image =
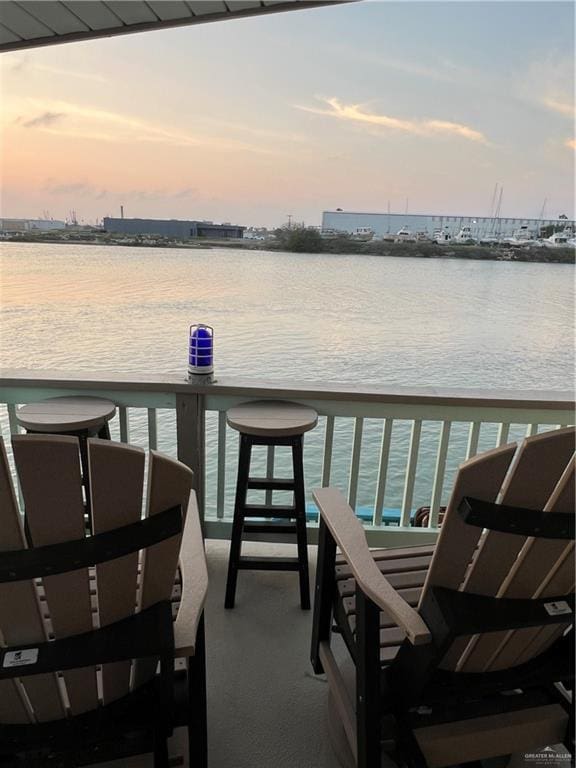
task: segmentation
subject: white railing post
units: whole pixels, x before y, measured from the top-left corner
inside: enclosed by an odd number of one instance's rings
[[[205,513],[205,399],[203,395],[197,394],[183,394],[177,393],[176,398],[177,455],[179,460],[191,468],[194,473],[194,490],[196,491],[199,511],[203,521]]]
[[[508,440],[510,425],[509,423],[502,422],[499,426],[497,437],[496,446],[497,448],[506,444]]]
[[[481,424],[479,421],[475,421],[470,424],[470,427],[468,441],[466,452],[466,459],[469,459],[473,457],[477,454]]]
[[[393,423],[392,419],[388,418],[384,420],[380,457],[376,496],[373,514],[373,524],[378,526],[382,524],[385,493],[390,451],[390,447]]]
[[[10,431],[11,435],[17,435],[20,431],[20,426],[17,420],[16,415],[16,410],[17,406],[14,404],[8,404],[8,412]]]
[[[348,498],[348,502],[352,509],[355,509],[357,497],[358,482],[361,448],[363,429],[363,418],[356,418],[354,424],[353,445],[349,481]]]
[[[218,414],[218,437],[217,492],[217,502],[216,506],[217,518],[222,519],[224,516],[225,490],[226,466],[226,412],[221,410]]]
[[[326,416],[325,436],[322,469],[322,487],[328,487],[330,483],[331,467],[334,433],[334,416]]]
[[[412,505],[416,471],[421,433],[422,422],[418,419],[413,422],[411,433],[404,492],[401,513],[401,520],[400,525],[405,527],[410,525],[410,517]]]
[[[438,523],[439,510],[441,503],[441,499],[444,481],[447,455],[451,428],[451,422],[443,420],[442,424],[434,476],[432,495],[430,505],[429,527],[437,527]]]

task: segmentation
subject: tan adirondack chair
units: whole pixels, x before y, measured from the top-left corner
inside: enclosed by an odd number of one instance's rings
[[[422,547],[369,551],[363,528],[337,489],[327,488],[313,492],[321,515],[312,651],[312,667],[328,676],[332,714],[338,718],[338,733],[347,735],[339,745],[343,762],[363,768],[380,768],[384,752],[407,765],[435,768],[524,751],[531,752],[563,743],[573,752],[573,708],[568,691],[573,687],[573,655],[574,563],[575,432],[570,428],[544,433],[475,457],[460,466],[436,547]],[[355,672],[348,684],[331,645],[333,623],[338,627],[354,662]]]
[[[153,751],[155,766],[168,766],[167,740],[175,726],[188,726],[190,765],[206,766],[206,717],[203,607],[207,589],[207,571],[191,469],[153,450],[149,456],[145,513],[142,517],[146,452],[136,447],[98,439],[88,440],[93,536],[87,535],[77,437],[49,435],[13,436],[13,451],[25,508],[25,528],[22,522],[4,444],[0,441],[0,748],[0,766],[72,766],[92,764]]]

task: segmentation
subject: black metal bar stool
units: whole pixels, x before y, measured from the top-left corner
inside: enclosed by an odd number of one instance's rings
[[[91,436],[110,440],[109,422],[115,415],[116,407],[114,403],[105,399],[86,396],[69,396],[52,398],[22,406],[16,412],[16,418],[19,424],[26,429],[27,433],[38,434],[54,434],[78,437],[83,483],[85,490],[85,501],[87,520],[90,531],[92,526],[88,455],[87,454],[87,441]]]
[[[229,410],[227,414],[227,423],[240,433],[239,463],[225,602],[225,608],[234,608],[238,570],[260,570],[299,571],[301,608],[310,609],[304,477],[303,466],[303,434],[317,426],[318,415],[312,408],[285,401],[258,401],[239,405]],[[288,446],[292,448],[293,478],[287,479],[250,477],[251,450],[253,445]],[[245,531],[255,533],[296,534],[297,548],[297,557],[293,558],[241,556],[242,537]],[[270,504],[247,505],[248,489],[293,491],[293,505],[283,506]],[[250,518],[268,518],[283,519],[287,522],[281,525],[270,522],[245,522]]]

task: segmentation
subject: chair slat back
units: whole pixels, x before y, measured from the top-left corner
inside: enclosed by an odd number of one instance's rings
[[[142,449],[105,440],[91,439],[88,443],[88,454],[92,509],[93,533],[98,534],[137,522],[141,519],[144,481],[145,454]],[[99,625],[103,627],[135,613],[136,607],[138,569],[138,551],[128,555],[96,566],[97,601]],[[129,693],[131,661],[102,665],[102,693],[104,705]]]
[[[97,565],[95,569],[82,569],[44,578],[42,582],[43,598],[40,604],[35,581],[0,585],[0,642],[11,645],[47,641],[49,627],[56,638],[82,633],[117,621],[171,596],[182,538],[179,534],[146,550]],[[22,435],[13,437],[14,456],[21,484],[29,533],[33,546],[42,546],[83,538],[86,532],[78,439],[74,437],[46,435]],[[87,440],[94,535],[136,522],[142,518],[145,454],[141,449],[104,440]],[[0,722],[22,722],[60,719],[68,710],[73,715],[96,708],[99,702],[97,671],[94,666],[65,672],[60,686],[55,675],[40,675],[0,684]],[[152,451],[150,456],[146,515],[153,515],[180,504],[185,515],[192,485],[192,472],[185,465]],[[5,450],[3,444],[0,459],[0,550],[23,549],[25,541]],[[101,680],[102,701],[106,703],[127,694],[130,689],[131,661],[103,665]],[[142,660],[134,666],[133,686],[143,683],[155,673],[155,660]]]
[[[508,576],[499,591],[498,597],[517,598],[530,598],[553,597],[571,592],[574,588],[573,542],[539,539],[531,537],[527,539]],[[504,669],[520,661],[526,661],[542,651],[564,630],[565,626],[556,625],[551,627],[533,628],[504,633],[498,632],[487,634],[478,639],[466,658],[463,669],[476,669],[481,666],[486,671]],[[575,461],[572,457],[544,509],[548,512],[574,514],[575,472]]]
[[[152,516],[175,505],[181,505],[185,517],[193,481],[193,473],[187,466],[155,451],[151,451],[148,478],[147,516]],[[144,610],[158,601],[170,599],[174,582],[174,577],[177,567],[180,548],[181,536],[177,536],[148,548],[144,554],[142,566],[140,607]],[[154,674],[155,662],[148,660],[138,660],[135,665],[134,686],[141,685]]]
[[[21,582],[14,584],[0,584],[0,643],[7,646],[45,642],[46,638],[46,629],[41,615],[36,587],[33,582]],[[22,687],[18,680],[0,681],[0,723],[27,723],[34,717],[39,720],[48,720],[63,716],[64,710],[55,675],[50,674],[28,678],[24,687],[34,714],[29,713],[20,692]],[[0,437],[0,551],[20,550],[25,547],[22,525],[4,443]]]
[[[493,531],[489,531],[484,538],[476,559],[464,585],[464,591],[502,597],[532,598],[541,582],[555,565],[564,548],[563,543],[540,541],[535,553],[540,554],[539,573],[541,579],[529,575],[526,567],[522,566],[521,553],[528,554],[532,548],[529,537]],[[505,482],[500,498],[502,504],[537,509],[546,509],[550,499],[574,453],[574,432],[571,428],[529,437],[519,446],[512,470]],[[458,670],[473,672],[491,668],[491,663],[503,638],[501,633],[491,633],[480,637],[472,638],[459,662]],[[514,593],[508,593],[511,577]]]
[[[503,504],[534,509],[543,509],[547,503],[574,452],[574,430],[569,428],[545,433],[526,439],[520,444],[513,468],[502,489],[499,501]],[[484,538],[473,567],[464,586],[467,591],[490,595],[498,594],[526,540],[525,536],[490,531]]]
[[[453,589],[459,589],[465,578],[482,533],[481,529],[465,524],[457,513],[458,507],[465,496],[476,498],[493,503],[497,497],[516,450],[516,445],[507,445],[476,456],[464,463],[459,469],[438,540],[437,546],[426,578],[423,593],[433,585]]]
[[[22,435],[13,437],[13,449],[25,506],[26,517],[33,545],[44,546],[84,538],[85,524],[79,449],[78,439],[74,437],[47,435]],[[49,615],[55,637],[60,638],[93,630],[88,568],[75,571],[44,578],[43,583]],[[98,701],[96,667],[86,667],[65,672],[64,677],[71,713],[75,715],[96,708]]]
[[[513,643],[509,644],[509,648],[505,649],[510,655],[511,659],[510,664],[518,664],[523,663],[543,651],[556,640],[558,636],[564,632],[565,625],[550,627],[543,627],[538,630],[524,630],[528,632],[534,632],[533,636],[527,639],[520,649]],[[542,593],[542,597],[559,595],[568,593],[575,590],[574,543],[567,546],[562,558],[559,562],[557,571],[546,585]]]
[[[574,430],[570,428],[541,434],[525,440],[519,447],[499,493],[494,494],[494,476],[492,472],[486,476],[490,486],[488,498],[485,491],[461,493],[460,474],[467,469],[468,462],[461,468],[432,563],[427,586],[438,585],[489,596],[528,598],[536,597],[558,566],[558,559],[565,556],[566,544],[547,540],[535,540],[531,537],[488,530],[477,539],[478,549],[472,553],[466,542],[471,535],[461,529],[473,527],[462,523],[456,511],[463,494],[491,502],[496,498],[500,504],[552,511],[569,511],[569,489],[571,473],[567,468],[574,453]],[[518,654],[527,636],[522,633],[488,633],[473,637],[462,637],[455,641],[442,661],[442,668],[468,672],[477,672],[509,666],[510,654]],[[462,554],[451,584],[435,578],[441,566],[434,567],[439,560],[448,571],[455,550],[461,546],[463,541],[466,552]],[[462,558],[470,556],[462,581]],[[489,460],[493,452],[479,457],[481,463]],[[505,655],[500,658],[500,651],[511,643]],[[505,446],[506,451],[514,450],[514,446]],[[532,567],[536,561],[539,565],[535,571]]]

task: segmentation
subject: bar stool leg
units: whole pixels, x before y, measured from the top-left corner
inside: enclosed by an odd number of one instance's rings
[[[241,550],[242,536],[244,521],[244,509],[246,504],[252,443],[248,435],[240,434],[240,442],[239,461],[234,514],[229,560],[225,601],[225,608],[230,609],[234,608],[237,577]]]
[[[305,610],[310,610],[310,599],[307,542],[304,475],[303,466],[303,438],[301,434],[294,441],[292,448],[294,482],[294,496],[296,519],[297,549],[298,553],[301,608]]]

